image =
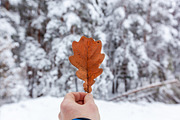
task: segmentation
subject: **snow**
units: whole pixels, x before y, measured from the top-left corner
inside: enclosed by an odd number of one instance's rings
[[[9,21],[10,20],[6,21],[8,23],[4,24],[0,24],[4,26],[11,21],[15,22],[16,24],[20,24],[20,16],[15,12],[10,12],[5,9],[0,7],[0,17],[3,21],[3,19],[7,20],[7,18],[11,20]],[[9,28],[8,30],[10,30]],[[1,28],[1,27],[0,26],[0,28]],[[6,29],[7,29],[7,28],[6,27]]]
[[[161,103],[149,103],[141,102],[134,104],[136,103],[122,102],[118,103],[102,101],[100,100],[95,100],[96,103],[99,109],[101,117],[102,120],[180,120],[179,112],[180,110],[180,105],[169,105]],[[63,98],[44,97],[36,99],[24,101],[17,103],[3,105],[0,109],[0,120],[58,120],[59,107],[61,102],[62,102]]]
[[[37,67],[41,69],[46,66],[50,65],[50,61],[47,59],[46,58],[46,54],[44,50],[44,49],[38,47],[40,46],[38,42],[32,42],[31,38],[27,39],[30,41],[28,42],[27,42],[25,46],[25,50],[21,53],[24,57],[23,61],[26,61],[27,63],[28,64],[34,66],[32,67]]]
[[[68,13],[64,16],[65,22],[66,20],[67,29],[70,30],[71,28],[71,26],[75,25],[80,26],[81,22],[80,18],[75,14],[73,13]]]
[[[89,12],[93,20],[97,20],[95,19],[100,18],[99,13],[98,15],[98,11],[96,11],[94,6],[90,4],[87,4],[88,9],[89,7]]]
[[[16,5],[17,5],[23,1],[21,0],[7,0],[11,3],[9,4]]]
[[[0,27],[0,35],[7,34],[12,35],[16,33],[16,30],[5,20],[7,19],[0,19],[0,24],[1,22]]]
[[[104,99],[125,92],[125,90],[133,90],[137,87],[169,79],[175,78],[179,79],[180,71],[180,24],[178,24],[180,17],[180,4],[179,0],[145,0],[147,1],[139,0],[108,0],[92,0],[87,1],[73,0],[46,0],[42,1],[38,0],[4,0],[0,8],[0,104],[3,104],[20,100],[28,95],[23,93],[24,91],[31,92],[33,97],[37,97],[41,95],[46,95],[61,96],[70,91],[75,91],[76,88],[81,89],[83,80],[77,80],[76,69],[69,61],[69,56],[73,55],[72,46],[72,41],[79,41],[81,36],[91,37],[94,39],[100,39],[103,45],[102,52],[107,56],[99,68],[103,68],[103,73],[97,78],[93,88],[93,93],[96,98]],[[169,103],[178,102],[180,100],[179,88],[173,84],[170,89],[165,86],[164,93],[159,90],[153,90],[157,93],[150,96],[149,90],[138,93],[149,99]],[[166,94],[171,88],[175,93]],[[179,100],[175,100],[176,95]],[[5,4],[9,1],[9,5]]]
[[[48,9],[49,13],[48,11],[48,17],[53,18],[55,16],[62,16],[62,14],[67,12],[69,8],[71,11],[72,9],[77,8],[78,9],[80,7],[78,2],[77,4],[76,1],[68,0],[66,0],[61,2],[53,1],[48,1]]]
[[[125,11],[123,7],[121,7],[117,8],[114,12],[115,18],[117,20],[121,20],[125,18]]]
[[[42,25],[41,25],[46,18],[45,16],[41,15],[42,16],[38,16],[37,19],[36,19],[32,22],[32,26],[38,29],[42,29],[43,28]]]

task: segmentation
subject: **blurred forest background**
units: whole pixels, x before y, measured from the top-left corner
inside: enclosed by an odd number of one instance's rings
[[[93,88],[93,94],[95,98],[100,99],[108,100],[133,90],[157,83],[162,83],[168,80],[180,79],[180,0],[1,0],[0,13],[0,105],[7,103],[16,102],[20,100],[39,97],[49,95],[57,97],[64,96],[67,92],[76,91],[83,91],[82,85],[83,81],[78,79],[75,74],[76,68],[70,64],[68,57],[73,54],[71,45],[74,40],[79,41],[81,36],[91,37],[96,40],[101,40],[103,45],[102,52],[107,55],[101,66],[104,70],[103,74],[97,78]],[[180,103],[180,84],[169,84],[164,86],[144,90],[121,98],[121,100],[127,100],[131,101],[146,100],[149,102],[158,101],[168,103]]]

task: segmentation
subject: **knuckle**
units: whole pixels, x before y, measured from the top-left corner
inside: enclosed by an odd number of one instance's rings
[[[61,117],[61,113],[59,113],[58,116],[59,120]]]
[[[66,110],[67,110],[68,106],[68,103],[65,101],[62,102],[60,107],[61,111]]]
[[[96,104],[94,103],[89,103],[89,108],[93,111],[97,111],[98,109]]]
[[[72,94],[74,92],[70,92],[66,94],[67,96]]]

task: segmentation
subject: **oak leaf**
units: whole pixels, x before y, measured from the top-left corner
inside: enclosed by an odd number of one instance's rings
[[[99,67],[103,60],[105,56],[106,55],[102,54],[101,53],[102,44],[100,40],[96,41],[93,40],[93,38],[87,38],[84,36],[82,36],[79,42],[73,41],[72,46],[72,50],[73,48],[74,55],[69,57],[71,64],[78,68],[78,71],[76,73],[77,77],[81,79],[86,82],[83,85],[85,91],[89,93],[93,90],[92,89],[91,86],[95,83],[94,79],[100,75],[103,71],[103,69],[99,68]]]

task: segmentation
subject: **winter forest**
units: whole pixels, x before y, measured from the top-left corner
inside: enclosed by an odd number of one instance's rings
[[[166,84],[173,80],[180,81],[180,0],[1,0],[0,3],[0,106],[7,103],[17,102],[25,99],[36,98],[46,96],[63,97],[67,92],[78,91],[83,92],[83,81],[78,78],[75,73],[77,69],[69,62],[69,56],[73,55],[72,46],[72,41],[79,41],[82,36],[91,37],[96,40],[102,40],[102,51],[105,55],[105,59],[99,68],[103,68],[103,72],[95,81],[92,93],[96,99],[106,100],[110,100],[119,96],[122,96],[115,101],[135,101],[144,100],[148,102],[157,101],[167,103],[180,103],[180,85],[178,82],[170,84]],[[132,91],[136,91],[141,88],[142,90],[129,94]],[[157,84],[161,84],[157,87],[150,87]]]

